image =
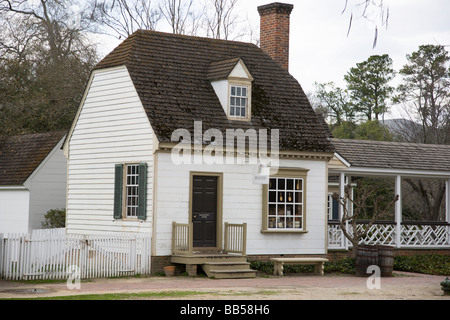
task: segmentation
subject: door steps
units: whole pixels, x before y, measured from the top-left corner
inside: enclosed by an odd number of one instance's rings
[[[171,260],[172,263],[201,266],[206,275],[210,278],[219,279],[231,279],[254,278],[256,277],[256,271],[251,269],[246,256],[228,254],[218,253],[220,254],[204,253],[188,255],[172,255]]]
[[[220,279],[231,279],[252,278],[256,277],[256,271],[251,269],[250,268],[250,263],[246,262],[208,262],[203,264],[202,268],[206,274],[209,278]]]

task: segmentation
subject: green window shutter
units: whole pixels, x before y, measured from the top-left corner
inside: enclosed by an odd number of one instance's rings
[[[122,219],[122,212],[123,190],[123,165],[121,164],[116,164],[115,167],[115,180],[114,201],[114,219]]]
[[[147,216],[146,210],[147,204],[147,164],[145,163],[140,163],[139,166],[139,197],[138,204],[139,202],[138,213],[138,219],[142,220],[146,220]]]

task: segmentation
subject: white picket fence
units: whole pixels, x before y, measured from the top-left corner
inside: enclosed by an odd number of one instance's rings
[[[113,234],[79,235],[66,234],[64,229],[47,229],[45,230],[35,230],[31,233],[25,234],[0,234],[0,278],[8,280],[30,280],[51,279],[64,280],[70,277],[76,277],[82,279],[144,275],[150,274],[151,256],[151,234]]]

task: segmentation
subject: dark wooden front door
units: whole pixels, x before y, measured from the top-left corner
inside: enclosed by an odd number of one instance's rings
[[[218,178],[213,176],[193,176],[192,214],[193,226],[193,243],[194,247],[216,247],[217,220],[217,188]]]

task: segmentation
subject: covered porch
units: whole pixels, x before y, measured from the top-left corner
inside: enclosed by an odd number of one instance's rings
[[[374,222],[363,244],[386,245],[401,249],[445,249],[450,250],[450,146],[444,145],[432,145],[371,141],[331,139],[336,148],[335,158],[329,164],[329,176],[335,177],[335,191],[343,197],[345,185],[352,182],[352,177],[365,177],[389,179],[393,180],[395,195],[399,195],[399,199],[395,204],[392,219]],[[404,202],[411,200],[411,194],[405,194],[405,181],[412,185],[412,181],[426,180],[434,181],[440,188],[436,195],[429,194],[430,198],[437,197],[439,205],[434,208],[433,220],[423,218],[428,215],[423,214],[413,219],[403,211],[405,206],[411,207],[411,203]],[[334,214],[330,211],[328,226],[328,249],[348,249],[352,245],[345,237],[340,227],[341,207]],[[358,221],[358,226],[362,228],[369,221]],[[425,193],[429,190],[418,190]],[[415,199],[419,204],[421,199]],[[328,207],[333,210],[332,205]]]

